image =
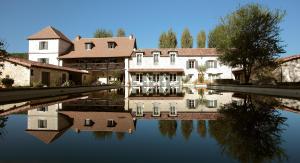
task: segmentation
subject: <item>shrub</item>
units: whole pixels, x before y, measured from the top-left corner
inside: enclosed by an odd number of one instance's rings
[[[2,84],[6,87],[11,87],[14,83],[14,79],[7,77],[5,78],[4,78],[1,80]]]
[[[61,85],[63,87],[70,87],[75,86],[75,83],[73,81],[69,80],[68,80]]]

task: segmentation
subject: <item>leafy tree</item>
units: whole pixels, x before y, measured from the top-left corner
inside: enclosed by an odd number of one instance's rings
[[[0,70],[1,70],[4,64],[3,63],[5,55],[6,56],[7,56],[6,47],[6,45],[4,41],[2,40],[0,40]],[[2,73],[2,71],[0,71],[0,76]]]
[[[218,40],[222,40],[223,39],[224,41],[224,38],[221,37],[225,37],[224,32],[223,34],[224,30],[225,30],[223,25],[219,25],[217,26],[213,29],[213,30],[209,32],[208,39],[208,47],[211,48],[216,48],[217,46],[217,42]]]
[[[113,36],[112,32],[104,29],[97,29],[94,34],[94,38],[99,38],[112,37]]]
[[[160,35],[159,42],[159,48],[176,48],[177,46],[177,42],[176,33],[172,31],[174,30],[170,29],[169,28],[168,32],[164,32]]]
[[[204,30],[201,30],[197,35],[197,47],[200,48],[205,48],[206,46],[206,34]]]
[[[182,34],[181,41],[181,47],[184,48],[192,48],[193,46],[193,38],[190,33],[188,28],[185,28]]]
[[[280,33],[281,29],[280,30],[279,24],[282,20],[285,14],[286,13],[279,10],[272,11],[267,8],[263,7],[258,4],[249,4],[240,8],[227,16],[223,18],[221,24],[217,27],[221,32],[216,32],[220,37],[213,41],[216,47],[220,51],[224,54],[219,56],[219,60],[223,63],[232,67],[238,66],[242,66],[245,80],[245,83],[249,83],[252,72],[253,74],[254,67],[258,69],[270,65],[274,65],[276,58],[280,53],[284,53],[284,47],[281,43]]]
[[[204,81],[204,76],[207,69],[208,68],[204,65],[200,65],[197,67],[198,73],[199,71],[198,76],[198,81],[201,83],[205,82]]]
[[[215,121],[209,121],[209,134],[214,138],[215,138],[224,153],[238,160],[238,162],[251,162],[255,163],[266,162],[280,162],[287,158],[283,148],[281,146],[282,141],[281,134],[284,130],[286,118],[281,116],[281,114],[275,108],[279,103],[273,98],[258,96],[252,96],[248,95],[242,98],[241,103],[233,103],[225,105],[220,109],[221,117]]]
[[[187,140],[188,140],[193,130],[193,121],[191,120],[182,120],[181,123],[181,130],[183,137]]]
[[[176,135],[177,125],[177,121],[175,120],[160,120],[159,123],[159,127],[160,133],[164,136],[166,136],[171,139],[172,138]]]
[[[119,28],[117,32],[117,37],[125,37],[126,36],[125,31],[124,29],[120,28]]]

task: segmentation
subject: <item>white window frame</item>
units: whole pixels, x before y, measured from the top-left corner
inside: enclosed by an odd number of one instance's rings
[[[171,64],[175,64],[176,60],[176,54],[174,53],[170,53],[170,62]]]
[[[39,44],[39,50],[48,50],[48,41],[40,41]]]
[[[141,105],[137,105],[136,116],[143,116],[143,107]]]
[[[188,67],[190,69],[194,69],[195,67],[195,60],[189,60],[188,63],[189,64]]]
[[[137,58],[136,62],[137,60],[137,65],[142,65],[142,61],[143,55],[142,53],[138,53],[137,55],[136,53],[136,60]]]
[[[138,82],[143,82],[143,74],[139,73],[137,74],[136,75],[136,79],[134,79]]]
[[[158,53],[153,53],[153,63],[154,65],[158,65],[159,64],[159,60],[160,54]]]
[[[49,64],[49,58],[38,58],[37,60],[39,61],[37,62]]]
[[[154,105],[153,108],[153,114],[151,115],[156,116],[160,116],[160,111],[158,106],[156,105]]]
[[[43,119],[38,119],[38,128],[47,128],[47,120]]]
[[[177,113],[176,106],[172,105],[170,107],[170,111],[169,116],[177,116]]]
[[[188,105],[189,109],[195,109],[196,107],[196,101],[192,99],[188,99]]]

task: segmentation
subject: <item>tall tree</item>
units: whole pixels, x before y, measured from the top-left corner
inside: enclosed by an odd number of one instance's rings
[[[6,43],[2,40],[0,40],[0,69],[2,69],[2,68],[4,64],[3,65],[4,58],[7,54],[6,49]],[[0,71],[0,76],[2,73],[2,71]]]
[[[120,28],[117,30],[117,37],[125,37],[126,36],[125,31],[124,29]]]
[[[94,34],[94,38],[99,38],[112,37],[113,35],[113,33],[111,31],[103,29],[97,29]]]
[[[175,120],[160,120],[158,124],[159,125],[159,129],[160,133],[164,136],[166,136],[171,139],[176,135],[177,125],[177,121]]]
[[[224,54],[219,56],[219,60],[223,63],[232,67],[238,66],[242,66],[244,75],[245,83],[249,83],[251,75],[253,72],[254,68],[259,69],[267,66],[276,64],[275,60],[279,53],[285,53],[284,47],[281,43],[280,32],[281,30],[279,24],[282,20],[285,14],[286,13],[279,10],[271,11],[270,9],[263,7],[258,4],[249,4],[240,8],[222,19],[221,25],[222,32],[217,35],[222,36],[217,40],[215,40],[216,48]]]
[[[190,33],[188,28],[185,28],[182,34],[181,39],[181,47],[184,48],[192,48],[193,46],[193,38]]]
[[[208,39],[208,47],[211,48],[216,48],[217,46],[217,41],[219,41],[223,39],[224,40],[226,39],[221,37],[225,37],[225,35],[223,33],[225,29],[223,25],[219,25],[217,26],[213,29],[213,30],[209,32]]]
[[[172,29],[169,29],[168,32],[164,32],[160,35],[159,42],[159,48],[176,48],[177,46],[177,39],[175,31],[174,33]]]
[[[204,30],[201,30],[197,35],[197,47],[200,48],[205,48],[206,46],[206,34]]]

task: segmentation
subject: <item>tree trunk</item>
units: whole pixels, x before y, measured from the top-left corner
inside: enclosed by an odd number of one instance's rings
[[[246,71],[244,71],[244,74],[245,84],[249,84],[250,78],[250,73]]]

